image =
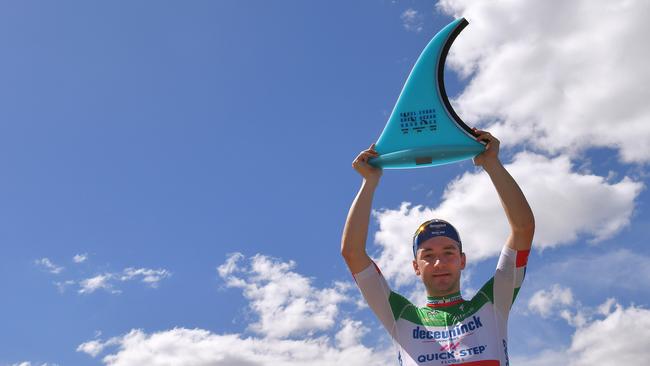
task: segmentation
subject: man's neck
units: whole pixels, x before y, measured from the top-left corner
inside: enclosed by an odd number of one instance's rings
[[[438,296],[427,296],[427,306],[434,308],[438,307],[451,306],[463,302],[462,296],[459,290],[458,292],[449,293],[444,295]]]
[[[440,298],[452,296],[457,294],[460,293],[460,285],[458,284],[454,286],[447,290],[443,291],[437,291],[434,289],[428,288],[426,289],[427,295],[427,297],[438,298]]]

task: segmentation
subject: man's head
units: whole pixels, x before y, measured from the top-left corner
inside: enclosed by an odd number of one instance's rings
[[[415,272],[422,280],[430,296],[442,296],[460,291],[460,273],[465,268],[466,260],[465,255],[462,251],[462,245],[457,230],[450,224],[444,220],[434,219],[421,224],[413,237],[413,249],[415,258],[413,264]]]

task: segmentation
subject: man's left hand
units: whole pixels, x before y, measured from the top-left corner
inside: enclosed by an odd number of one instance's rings
[[[483,166],[491,161],[498,161],[498,157],[500,142],[496,137],[492,136],[489,132],[481,130],[474,128],[474,132],[478,134],[477,140],[487,142],[485,149],[486,150],[473,158],[473,161],[476,166]]]

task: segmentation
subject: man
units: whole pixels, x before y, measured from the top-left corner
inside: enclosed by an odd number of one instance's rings
[[[477,140],[487,141],[485,151],[474,158],[474,164],[483,168],[488,174],[499,196],[511,229],[500,256],[495,274],[471,300],[463,300],[460,294],[460,275],[466,264],[460,236],[454,227],[446,221],[434,219],[423,223],[416,231],[413,238],[414,272],[423,282],[427,292],[427,305],[419,308],[400,295],[391,291],[379,269],[366,253],[365,245],[373,195],[383,171],[368,164],[368,159],[378,155],[373,146],[359,154],[352,165],[363,178],[363,183],[350,209],[343,232],[341,252],[365,299],[398,346],[399,365],[444,365],[501,366],[508,365],[507,322],[510,309],[524,277],[526,264],[534,233],[534,216],[520,188],[498,159],[499,141],[487,132],[474,129],[478,134]]]

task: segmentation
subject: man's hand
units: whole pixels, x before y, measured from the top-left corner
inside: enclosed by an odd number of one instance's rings
[[[374,150],[375,144],[373,143],[369,148],[361,152],[355,159],[352,164],[352,166],[366,181],[374,183],[378,183],[379,180],[382,174],[382,169],[374,167],[368,164],[368,160],[372,157],[376,157],[380,155]]]
[[[478,134],[477,140],[482,141],[486,141],[485,151],[474,157],[473,161],[476,166],[485,166],[488,162],[498,161],[498,156],[500,143],[499,140],[486,131],[480,130],[473,128],[474,132]]]

